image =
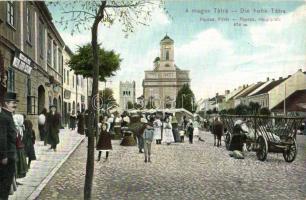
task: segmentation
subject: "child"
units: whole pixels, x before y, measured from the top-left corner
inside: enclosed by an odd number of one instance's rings
[[[181,143],[184,143],[184,138],[185,132],[182,126],[180,132],[179,130],[180,139]]]
[[[147,122],[146,127],[143,134],[144,144],[145,160],[145,162],[151,162],[150,156],[151,154],[151,146],[153,139],[154,133],[153,124],[149,123],[148,124]]]
[[[29,120],[25,120],[24,123],[25,129],[23,138],[23,142],[25,151],[26,157],[28,157],[28,168],[30,168],[31,162],[32,160],[36,160],[35,147],[34,149],[35,139],[36,141],[35,133],[33,129],[33,125],[31,121]]]
[[[109,155],[109,151],[112,150],[111,137],[109,133],[107,131],[107,123],[103,122],[102,122],[101,126],[101,130],[99,138],[97,143],[96,148],[99,152],[98,156],[98,160],[96,161],[100,161],[101,157],[102,151],[104,151],[106,152],[106,156],[105,161],[107,160]]]

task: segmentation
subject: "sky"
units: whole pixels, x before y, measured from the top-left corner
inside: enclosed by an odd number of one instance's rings
[[[166,1],[164,9],[155,8],[148,26],[138,25],[126,38],[121,25],[117,20],[110,28],[100,24],[99,31],[99,41],[105,49],[117,51],[122,59],[120,70],[106,83],[106,87],[113,87],[115,98],[119,97],[119,81],[136,81],[136,94],[138,98],[142,93],[142,82],[145,70],[153,70],[153,59],[159,55],[159,42],[166,34],[174,40],[174,48],[175,63],[180,69],[190,70],[191,88],[195,94],[197,100],[213,97],[216,93],[223,94],[225,90],[233,90],[242,84],[251,84],[260,81],[265,81],[267,77],[274,78],[284,77],[294,73],[299,69],[306,70],[306,1],[301,0],[287,1],[283,0],[277,1],[271,0],[234,1],[229,2],[221,0],[198,1],[192,0]],[[65,30],[60,24],[55,23],[66,44],[74,51],[80,46],[91,41],[91,35],[89,31],[83,31],[72,35],[69,28]],[[55,21],[65,15],[58,9],[51,6],[50,11]],[[242,26],[234,26],[234,23],[240,23]],[[263,18],[267,19],[275,21],[262,21]]]

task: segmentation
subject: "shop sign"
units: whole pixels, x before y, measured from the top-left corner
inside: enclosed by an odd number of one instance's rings
[[[31,74],[32,66],[31,67],[32,62],[31,59],[24,55],[23,53],[19,52],[20,53],[16,53],[13,61],[13,67],[14,67],[25,73],[29,75]]]

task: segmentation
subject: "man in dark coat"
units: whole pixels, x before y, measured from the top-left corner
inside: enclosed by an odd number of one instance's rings
[[[56,151],[56,147],[58,143],[59,145],[59,130],[61,126],[61,118],[60,114],[56,112],[56,107],[57,106],[54,105],[50,106],[50,112],[48,113],[47,120],[47,124],[48,140],[48,144],[50,144],[52,149],[55,151]]]
[[[16,110],[17,102],[16,98],[16,94],[8,92],[4,97],[4,102],[1,109],[0,114],[0,200],[7,200],[9,193],[13,180],[16,169],[15,170],[16,156],[16,141],[17,131],[14,124],[13,117],[12,113]]]
[[[216,139],[217,141],[217,147],[221,146],[221,138],[224,132],[224,128],[223,123],[218,119],[220,118],[216,118],[216,119],[213,124],[213,128],[214,140],[214,146],[216,146]]]

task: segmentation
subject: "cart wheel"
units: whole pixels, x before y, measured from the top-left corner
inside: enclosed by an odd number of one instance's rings
[[[225,137],[225,146],[227,150],[229,150],[231,138],[231,134],[228,132]]]
[[[297,153],[297,144],[294,138],[290,139],[294,141],[293,142],[292,145],[288,146],[288,148],[284,150],[283,155],[284,158],[286,162],[293,162],[295,160]]]
[[[259,136],[256,143],[257,145],[257,151],[256,153],[258,160],[263,161],[265,161],[267,157],[268,149],[268,145],[266,139],[264,137],[260,136],[260,138]]]
[[[247,142],[246,145],[246,147],[249,152],[252,151],[252,143]]]

